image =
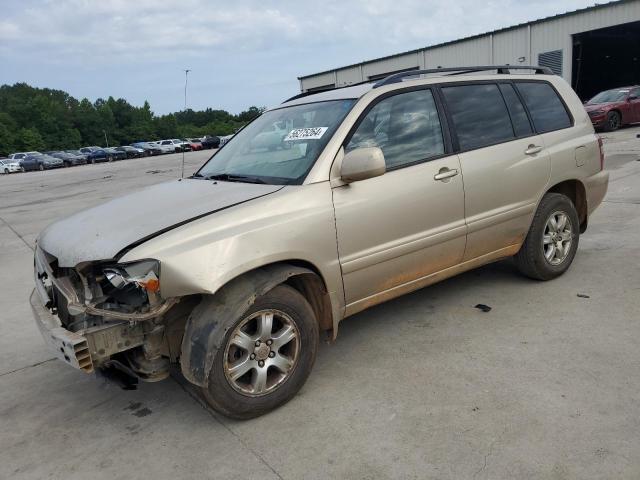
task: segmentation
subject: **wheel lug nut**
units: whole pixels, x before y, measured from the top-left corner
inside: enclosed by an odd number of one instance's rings
[[[251,354],[250,357],[251,360],[254,360],[256,356],[255,354]]]
[[[270,345],[274,342],[270,339],[266,341],[267,345]]]
[[[260,340],[258,340],[255,342],[255,346],[260,346],[261,343]]]
[[[276,352],[272,351],[269,353],[269,357],[271,358],[275,357],[275,353]]]
[[[264,365],[264,361],[262,360],[261,359],[258,363],[260,367],[263,367]]]

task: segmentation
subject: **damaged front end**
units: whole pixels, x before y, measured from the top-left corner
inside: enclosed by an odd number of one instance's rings
[[[37,246],[34,259],[35,288],[30,301],[39,328],[46,342],[52,347],[58,358],[75,367],[88,373],[100,370],[113,368],[146,381],[158,381],[169,375],[169,358],[165,334],[167,313],[179,302],[176,298],[162,299],[161,292],[159,262],[151,259],[125,264],[110,262],[85,262],[73,268],[58,267],[57,259]]]

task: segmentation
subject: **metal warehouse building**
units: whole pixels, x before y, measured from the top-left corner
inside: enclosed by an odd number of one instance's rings
[[[621,0],[594,6],[478,35],[359,63],[310,75],[299,77],[301,92],[320,91],[382,78],[393,73],[429,68],[482,65],[526,64],[536,64],[549,67],[568,81],[581,98],[585,99],[604,89],[640,83],[640,0]]]

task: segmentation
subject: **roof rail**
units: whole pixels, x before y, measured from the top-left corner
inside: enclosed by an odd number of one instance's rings
[[[451,67],[432,69],[407,71],[391,75],[375,83],[372,88],[377,88],[382,86],[400,82],[406,78],[426,74],[447,73],[450,75],[459,75],[469,73],[496,70],[498,74],[509,74],[511,70],[534,70],[536,74],[554,75],[550,68],[542,66],[516,65],[494,65],[492,66],[479,66],[457,67]]]
[[[342,86],[337,87],[335,86],[324,89],[318,90],[307,91],[299,93],[283,101],[282,104],[286,103],[290,101],[312,95],[325,92],[351,87],[365,84],[373,82],[370,80],[366,80],[360,82],[347,84]]]

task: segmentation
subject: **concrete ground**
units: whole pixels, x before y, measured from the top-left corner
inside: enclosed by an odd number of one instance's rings
[[[32,288],[32,250],[37,233],[53,220],[137,188],[178,177],[181,155],[176,155],[0,177],[0,478],[7,479],[314,478],[553,479],[640,479],[640,160],[640,128],[627,128],[606,136],[607,166],[611,173],[610,193],[591,221],[569,273],[546,284],[519,277],[510,261],[493,264],[368,310],[342,323],[337,343],[322,346],[313,373],[301,392],[285,407],[253,421],[233,422],[204,409],[174,378],[126,392],[51,358],[33,322],[27,298]],[[186,154],[188,174],[205,159],[208,152]],[[493,307],[487,314],[474,307],[478,302]]]

